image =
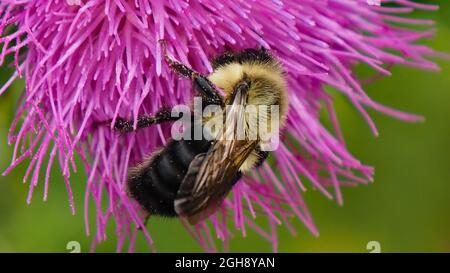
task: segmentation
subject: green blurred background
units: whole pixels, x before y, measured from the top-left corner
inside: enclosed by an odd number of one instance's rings
[[[344,205],[342,208],[316,191],[309,191],[304,194],[321,235],[315,238],[299,221],[294,222],[299,234],[293,237],[282,225],[278,230],[280,239],[279,252],[368,252],[366,246],[369,241],[379,241],[382,252],[450,252],[450,61],[436,60],[443,70],[438,73],[415,70],[403,67],[394,68],[392,77],[383,79],[365,88],[371,97],[386,105],[425,116],[426,123],[405,123],[375,112],[369,111],[380,129],[380,137],[374,138],[362,118],[344,98],[336,95],[336,108],[350,151],[363,162],[376,168],[375,183],[369,185],[343,189]],[[66,189],[56,167],[54,169],[47,203],[42,201],[42,183],[38,188],[30,205],[25,204],[29,185],[21,182],[27,164],[22,164],[6,177],[0,177],[0,252],[68,252],[65,245],[70,241],[80,241],[82,252],[88,252],[92,237],[85,236],[82,210],[85,182],[85,176],[80,172],[71,178],[78,212],[73,217],[69,209]],[[194,252],[202,250],[177,221],[153,219],[149,222],[149,229],[156,243],[155,247],[158,252]],[[6,145],[7,131],[14,115],[15,103],[24,83],[16,83],[0,100],[0,171],[8,167],[13,148]],[[437,20],[437,38],[425,42],[437,50],[450,52],[450,3],[446,1],[432,1],[441,3],[441,10],[437,12],[418,12],[413,15]],[[272,251],[271,244],[252,232],[244,239],[237,231],[230,245],[231,252],[268,252]],[[97,250],[103,252],[115,252],[115,235],[111,224],[108,241],[98,246]],[[145,241],[141,235],[137,243],[137,251],[149,251]],[[4,82],[11,71],[3,67],[0,71],[0,82]],[[365,68],[358,68],[358,72],[365,73]]]

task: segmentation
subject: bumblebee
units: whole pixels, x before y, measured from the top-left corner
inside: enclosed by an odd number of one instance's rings
[[[253,120],[242,110],[247,106],[277,106],[279,110],[275,121],[268,111],[261,118],[267,122],[275,122],[278,128],[283,128],[288,108],[286,80],[281,65],[269,51],[263,48],[224,53],[212,60],[213,72],[206,76],[169,57],[163,42],[164,57],[171,70],[181,76],[191,80],[193,88],[202,99],[204,106],[217,105],[223,109],[227,108],[234,109],[225,115],[226,125],[222,130],[210,131],[212,139],[172,140],[152,154],[149,158],[137,166],[130,169],[127,184],[127,190],[130,196],[136,200],[149,215],[158,215],[168,217],[186,217],[191,224],[195,224],[205,219],[216,211],[233,187],[243,175],[262,164],[268,156],[268,152],[262,149],[262,136],[257,133],[255,138],[248,137],[255,126]],[[155,116],[142,116],[138,118],[137,127],[138,129],[165,122],[177,120],[179,117],[173,117],[167,108],[159,110]],[[122,132],[133,132],[133,121],[118,118],[114,125],[115,130]],[[244,138],[238,138],[233,133],[238,124],[244,127]],[[204,126],[206,120],[202,119]]]

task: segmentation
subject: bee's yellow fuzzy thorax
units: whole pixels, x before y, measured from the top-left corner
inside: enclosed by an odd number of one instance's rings
[[[248,96],[247,105],[252,105],[256,106],[265,105],[269,107],[275,105],[279,107],[279,113],[278,128],[281,129],[285,122],[288,109],[287,88],[284,74],[279,64],[275,62],[268,62],[264,63],[258,62],[250,62],[248,63],[232,63],[219,67],[208,77],[211,82],[225,92],[225,101],[232,95],[235,88],[244,78],[250,81],[250,88],[248,91]],[[247,172],[253,168],[259,157],[257,151],[254,151],[247,159],[241,167],[240,171]],[[246,119],[246,125],[249,129],[254,127],[254,121]],[[269,125],[271,121],[270,116],[263,117]]]

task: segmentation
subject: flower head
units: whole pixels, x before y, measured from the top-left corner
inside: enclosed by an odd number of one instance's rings
[[[87,213],[90,202],[96,206],[96,230],[94,244],[105,239],[105,227],[109,221],[115,221],[119,251],[128,238],[132,250],[139,226],[151,245],[153,241],[144,227],[143,218],[135,202],[124,191],[128,168],[140,162],[157,147],[165,143],[170,134],[168,126],[159,126],[128,135],[120,135],[107,126],[98,126],[99,122],[125,117],[136,120],[141,114],[153,114],[163,106],[189,102],[192,97],[191,82],[177,78],[163,62],[160,39],[165,39],[170,53],[177,59],[206,74],[212,70],[210,60],[221,52],[261,46],[270,49],[282,62],[288,77],[290,109],[281,145],[273,154],[273,160],[239,181],[220,210],[207,221],[187,230],[209,251],[214,251],[213,234],[225,242],[234,234],[229,222],[245,236],[247,228],[254,229],[277,248],[276,226],[283,224],[293,232],[290,222],[297,217],[314,234],[319,234],[302,196],[307,187],[318,189],[327,197],[342,203],[341,185],[362,184],[372,181],[373,169],[360,163],[346,148],[333,107],[333,99],[323,88],[328,85],[338,90],[351,102],[367,121],[374,134],[378,132],[365,108],[370,108],[407,121],[415,121],[419,117],[394,110],[371,100],[363,90],[362,81],[351,72],[355,64],[365,63],[382,75],[390,75],[389,64],[400,64],[426,69],[437,69],[436,65],[425,58],[435,54],[430,48],[414,43],[419,39],[433,36],[433,30],[420,31],[406,28],[409,24],[433,25],[432,21],[412,19],[402,16],[416,9],[436,10],[436,6],[422,4],[407,0],[378,1],[352,0],[197,1],[121,0],[60,1],[46,0],[5,0],[0,3],[0,64],[9,56],[16,69],[14,75],[0,88],[0,95],[20,76],[27,83],[7,140],[15,147],[12,162],[4,175],[27,158],[31,159],[24,180],[30,182],[28,202],[32,199],[34,188],[43,183],[46,200],[52,166],[57,165],[61,170],[68,190],[70,207],[75,214],[70,175],[80,167],[74,163],[76,154],[82,159],[86,176],[85,209],[87,234],[91,233]],[[319,122],[319,110],[326,109],[333,127],[331,132]],[[257,225],[254,219],[258,214],[267,216],[269,231]]]

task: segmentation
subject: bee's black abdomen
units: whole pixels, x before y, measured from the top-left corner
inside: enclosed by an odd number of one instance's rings
[[[197,154],[197,152],[193,149],[192,145],[192,141],[178,141],[173,143],[174,150],[176,151],[177,155],[177,160],[180,165],[187,170],[190,164],[193,159]]]
[[[149,163],[145,165],[129,178],[128,185],[128,190],[131,196],[150,214],[171,217],[177,216],[174,207],[174,200],[180,186],[188,169],[190,164],[196,155],[206,152],[211,145],[209,141],[203,140],[193,141],[181,140],[170,142],[162,151],[155,155]]]
[[[179,181],[183,179],[185,172],[184,168],[178,164],[177,160],[175,159],[175,155],[173,151],[173,144],[167,148],[165,152],[160,154],[155,160],[154,164],[156,173],[157,172],[160,181],[165,183],[159,183],[161,188],[165,188],[165,191],[174,192],[178,191],[179,185]]]
[[[158,214],[168,216],[175,216],[173,206],[170,201],[170,192],[163,191],[158,183],[154,183],[153,181],[159,181],[160,179],[151,167],[129,178],[128,185],[128,192],[145,210],[151,214]]]

